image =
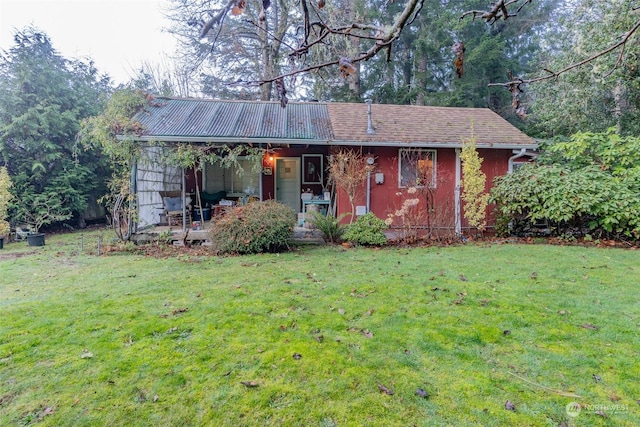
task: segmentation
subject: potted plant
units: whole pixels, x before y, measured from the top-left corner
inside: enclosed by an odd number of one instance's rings
[[[17,206],[18,216],[26,221],[30,232],[27,238],[29,246],[44,246],[45,242],[45,237],[44,233],[40,233],[40,228],[44,225],[54,222],[67,220],[72,216],[68,209],[62,205],[62,201],[58,194],[52,193],[46,194],[27,194],[15,197],[18,201]]]
[[[0,167],[0,249],[2,249],[4,245],[4,238],[10,233],[10,225],[7,220],[8,214],[8,208],[9,202],[13,196],[10,191],[12,184],[10,177],[8,174],[6,167]]]

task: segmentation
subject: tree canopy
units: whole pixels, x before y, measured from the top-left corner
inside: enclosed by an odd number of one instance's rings
[[[299,98],[335,100],[360,100],[364,97],[372,97],[382,102],[478,106],[487,106],[508,117],[508,110],[524,118],[531,100],[525,98],[524,91],[528,83],[557,79],[568,72],[608,57],[617,70],[628,60],[638,62],[631,46],[640,25],[636,6],[629,0],[571,2],[559,0],[524,1],[518,0],[440,2],[429,0],[382,1],[376,0],[331,0],[271,1],[241,0],[193,1],[173,0],[172,17],[175,23],[173,30],[179,36],[207,95],[253,99],[259,86],[261,99],[279,98],[284,107],[293,89]],[[576,29],[586,21],[595,22],[603,16],[602,25],[609,30],[597,34],[599,42],[559,61],[543,65],[537,51],[542,47],[550,52],[560,45],[554,37],[568,41],[573,30],[572,12],[582,7],[585,12],[576,19]],[[571,48],[568,42],[563,44],[564,51]]]
[[[103,186],[104,165],[95,151],[83,151],[77,143],[76,138],[82,118],[99,113],[105,96],[109,91],[109,78],[99,75],[93,63],[65,59],[54,49],[48,36],[34,27],[28,27],[14,35],[14,46],[8,51],[0,54],[0,163],[6,166],[13,180],[14,214],[25,220],[36,211],[43,214],[54,205],[57,218],[74,216],[81,217],[91,197],[96,197],[101,193]]]

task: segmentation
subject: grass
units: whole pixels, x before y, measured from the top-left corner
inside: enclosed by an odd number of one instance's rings
[[[199,426],[361,426],[506,426],[635,426],[640,416],[640,345],[638,299],[639,251],[539,245],[470,245],[440,248],[343,249],[339,247],[303,247],[291,253],[224,258],[199,254],[178,254],[157,258],[142,254],[96,255],[96,233],[85,234],[83,248],[78,234],[48,237],[46,248],[28,248],[25,243],[7,244],[0,254],[0,425],[97,426]],[[567,415],[566,406],[573,401],[584,406],[576,418]],[[504,409],[507,401],[514,403],[516,411]],[[418,387],[428,393],[426,397],[415,394]]]

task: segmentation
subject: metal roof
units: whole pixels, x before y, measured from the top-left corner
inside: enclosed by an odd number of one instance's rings
[[[463,108],[373,104],[371,108],[374,134],[367,133],[367,104],[291,102],[284,108],[277,102],[208,100],[204,99],[156,97],[148,108],[133,117],[143,125],[144,132],[135,139],[171,142],[256,143],[286,144],[387,146],[410,147],[460,147],[465,139],[475,136],[478,147],[488,147],[506,149],[537,148],[537,143],[494,112],[486,108]]]
[[[332,129],[326,104],[314,103],[291,103],[284,109],[276,102],[257,102],[167,98],[157,97],[146,109],[135,116],[134,120],[140,122],[145,130],[141,139],[169,140],[182,139],[186,141],[209,140],[216,138],[235,140],[304,140],[327,141],[333,138]]]

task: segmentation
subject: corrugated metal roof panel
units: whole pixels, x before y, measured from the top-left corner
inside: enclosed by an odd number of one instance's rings
[[[329,115],[325,104],[290,103],[284,110],[278,102],[250,102],[189,99],[157,98],[153,104],[135,117],[145,128],[144,136],[153,137],[178,137],[237,138],[268,139],[299,139],[328,140],[332,138]]]

